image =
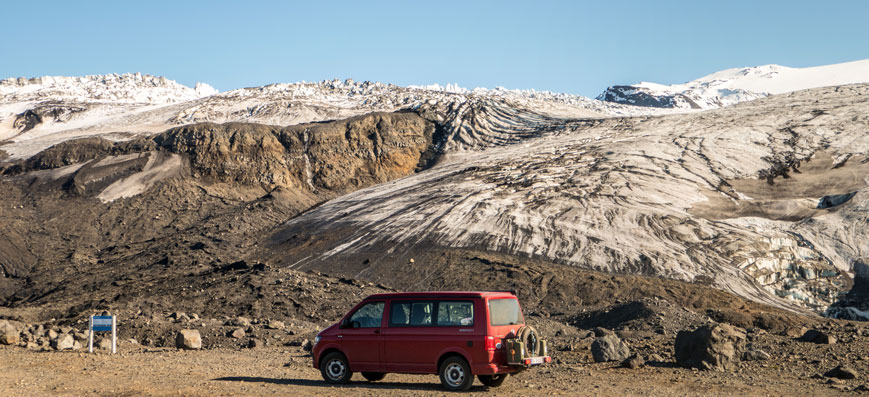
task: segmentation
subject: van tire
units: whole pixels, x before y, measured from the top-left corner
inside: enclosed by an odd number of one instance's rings
[[[502,385],[506,381],[509,376],[509,373],[501,373],[503,374],[485,375],[478,375],[478,379],[479,379],[481,383],[488,387],[497,387]]]
[[[362,376],[367,380],[372,382],[379,381],[385,378],[386,373],[380,372],[361,372]]]
[[[473,383],[474,377],[467,362],[464,358],[456,356],[452,356],[443,361],[438,371],[442,385],[447,389],[451,391],[465,391],[469,389]]]
[[[348,383],[352,376],[346,356],[339,352],[333,352],[326,355],[320,362],[320,367],[321,375],[327,383],[334,384],[343,384]]]

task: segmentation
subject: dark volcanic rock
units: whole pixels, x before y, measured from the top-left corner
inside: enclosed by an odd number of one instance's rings
[[[812,329],[805,332],[805,334],[800,337],[799,340],[805,342],[810,342],[818,344],[834,344],[837,342],[837,338],[829,334],[815,329]]]
[[[682,331],[678,333],[674,346],[676,361],[680,366],[711,370],[732,370],[740,358],[739,352],[744,349],[746,337],[744,331],[735,327],[725,324],[703,326],[693,331]]]

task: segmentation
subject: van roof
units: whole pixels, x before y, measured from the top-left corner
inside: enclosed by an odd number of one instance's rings
[[[435,298],[489,298],[497,297],[512,298],[516,297],[514,293],[509,291],[422,291],[418,292],[383,293],[369,296],[364,300],[392,298],[424,298],[428,299]]]

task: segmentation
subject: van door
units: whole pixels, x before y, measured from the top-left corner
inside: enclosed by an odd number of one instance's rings
[[[356,372],[364,371],[369,372],[384,372],[381,353],[383,346],[382,326],[385,319],[383,315],[385,304],[384,300],[365,303],[361,306],[342,322],[338,335],[340,345],[349,362],[350,370]]]
[[[387,372],[422,373],[435,373],[437,347],[432,344],[436,337],[433,325],[435,313],[435,302],[431,300],[394,300],[390,302],[388,326],[384,331],[384,359]]]
[[[437,360],[444,351],[466,351],[473,348],[476,338],[474,317],[475,307],[473,300],[463,299],[454,300],[393,300],[390,306],[388,327],[384,330],[384,360],[388,372],[437,373]],[[482,343],[477,341],[478,346]]]

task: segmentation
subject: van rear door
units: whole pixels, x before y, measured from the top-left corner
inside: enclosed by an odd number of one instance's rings
[[[523,314],[517,298],[506,296],[504,297],[494,297],[487,300],[488,324],[489,331],[486,335],[493,337],[493,341],[489,343],[490,347],[493,344],[497,346],[502,343],[502,339],[515,336],[517,331],[526,323]],[[506,363],[506,357],[502,354],[496,354],[495,358],[498,363],[502,365]],[[503,351],[503,344],[501,348],[496,350]]]

